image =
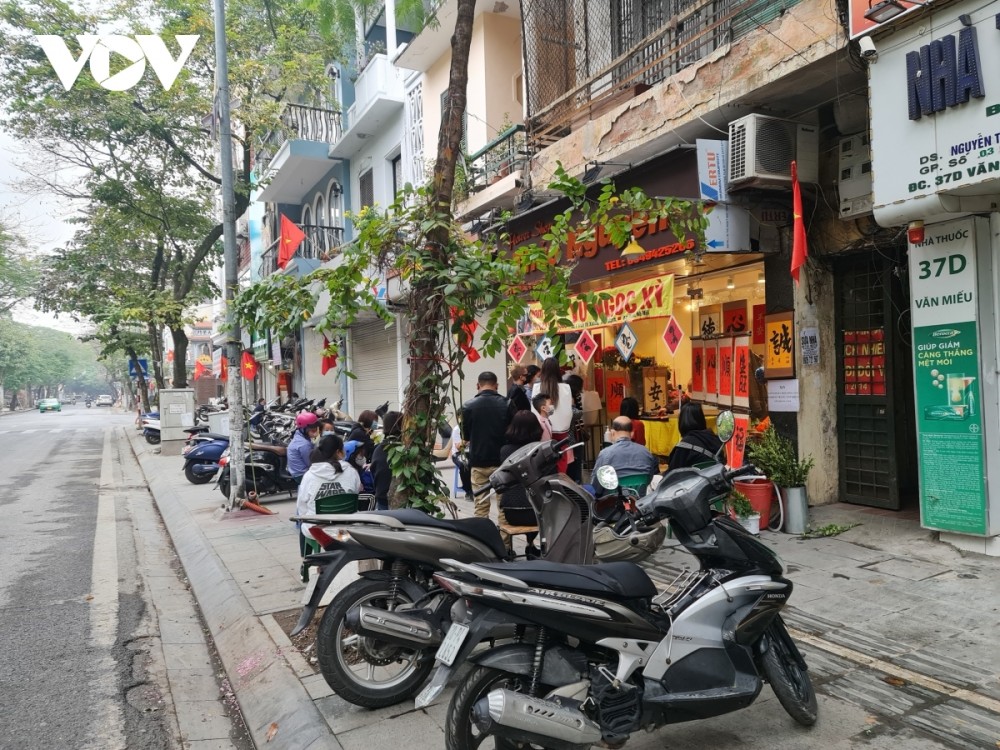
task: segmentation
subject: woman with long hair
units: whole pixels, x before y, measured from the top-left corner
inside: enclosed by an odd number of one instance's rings
[[[539,379],[533,389],[532,395],[539,393],[547,393],[554,410],[549,416],[553,439],[558,441],[568,437],[571,429],[573,414],[573,397],[571,388],[569,384],[562,382],[562,374],[558,359],[550,356],[543,361]],[[558,465],[559,472],[566,472],[569,463],[573,461],[573,452],[563,452]]]
[[[359,494],[361,490],[361,481],[356,469],[345,460],[344,442],[340,436],[333,434],[322,437],[310,456],[310,467],[303,477],[297,493],[296,508],[296,515],[314,515],[316,511],[316,498],[339,494]],[[305,552],[305,534],[311,524],[303,523],[300,528],[300,551]]]
[[[371,470],[374,481],[375,510],[389,510],[388,495],[392,477],[388,461],[387,453],[389,446],[398,441],[401,434],[402,424],[402,413],[395,411],[390,411],[383,416],[383,440],[375,447],[371,462]]]
[[[719,438],[707,427],[707,422],[701,405],[692,402],[682,405],[678,421],[678,427],[681,438],[668,457],[668,471],[679,468],[694,466],[702,462],[714,462],[723,445]]]

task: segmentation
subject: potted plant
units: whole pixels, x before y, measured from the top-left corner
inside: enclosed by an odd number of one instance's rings
[[[759,534],[760,530],[760,513],[755,509],[746,495],[739,491],[734,489],[729,494],[727,498],[727,506],[731,515],[735,517],[744,528],[752,534]]]
[[[807,525],[807,511],[808,505],[805,484],[815,461],[810,456],[800,459],[791,440],[782,436],[770,425],[760,433],[758,440],[748,441],[747,450],[750,461],[768,477],[779,488],[784,516],[784,530],[789,533],[803,533]]]

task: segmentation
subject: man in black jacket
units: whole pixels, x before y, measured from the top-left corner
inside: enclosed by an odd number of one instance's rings
[[[511,373],[510,386],[508,391],[507,398],[511,415],[519,411],[530,411],[531,405],[528,395],[525,389],[525,384],[527,381],[527,368],[518,365],[513,368]]]
[[[493,372],[485,371],[478,376],[477,386],[478,394],[463,405],[462,436],[468,444],[468,453],[471,470],[471,482],[474,493],[488,484],[489,477],[500,464],[500,451],[509,421],[508,400],[498,392],[498,378]],[[489,495],[475,498],[475,516],[488,518],[490,510]]]

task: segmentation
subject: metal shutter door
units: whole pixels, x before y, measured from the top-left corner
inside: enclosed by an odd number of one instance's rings
[[[352,372],[357,378],[350,380],[353,397],[354,418],[365,409],[373,410],[387,400],[391,410],[399,410],[398,360],[396,338],[396,325],[386,328],[384,322],[380,320],[370,323],[357,324],[351,327]]]

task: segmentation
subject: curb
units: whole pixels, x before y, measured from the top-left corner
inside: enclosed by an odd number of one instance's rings
[[[182,564],[252,738],[255,746],[278,750],[343,750],[341,746],[304,686],[260,619],[256,615],[231,575],[214,552],[212,545],[163,479],[147,469],[146,462],[129,437],[128,442],[138,462]],[[277,728],[272,737],[267,736],[276,723]]]

